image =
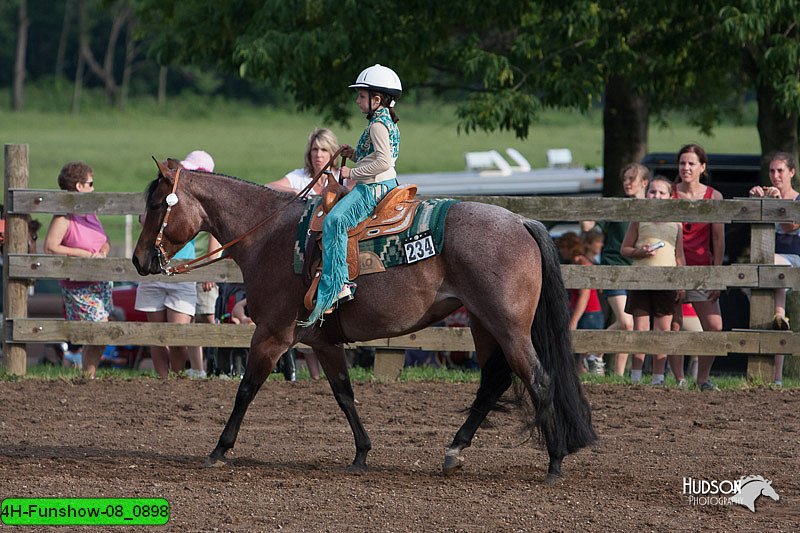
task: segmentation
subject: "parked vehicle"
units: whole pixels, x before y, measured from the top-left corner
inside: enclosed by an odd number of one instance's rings
[[[600,195],[603,187],[603,167],[589,169],[572,167],[563,161],[571,161],[571,155],[566,159],[562,150],[556,150],[558,158],[549,158],[551,166],[544,168],[533,169],[528,161],[515,149],[509,148],[505,151],[514,164],[509,163],[497,150],[482,152],[469,152],[465,154],[466,171],[399,175],[398,180],[402,183],[413,183],[417,185],[419,194],[435,196],[488,195]]]

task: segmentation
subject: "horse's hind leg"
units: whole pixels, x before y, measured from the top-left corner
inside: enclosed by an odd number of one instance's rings
[[[488,412],[512,382],[511,374],[517,374],[532,401],[536,418],[528,423],[532,431],[540,427],[547,447],[550,461],[546,483],[553,483],[561,474],[560,465],[567,452],[559,444],[554,417],[552,384],[534,349],[526,328],[519,331],[501,324],[510,324],[511,320],[500,320],[492,326],[494,334],[475,317],[471,314],[471,327],[480,362],[485,354],[490,354],[482,366],[481,385],[469,416],[446,453],[444,468],[445,474],[451,474],[462,465],[461,450],[469,445],[476,430]]]
[[[511,370],[498,344],[483,328],[473,315],[471,328],[476,347],[478,359],[481,364],[481,376],[480,385],[466,420],[456,434],[446,452],[442,471],[446,475],[451,475],[461,468],[464,460],[461,454],[462,450],[470,446],[475,433],[480,425],[503,394],[511,384]]]
[[[280,356],[285,352],[288,347],[286,343],[273,338],[264,339],[257,342],[258,329],[253,338],[245,372],[237,392],[233,410],[215,448],[206,460],[205,466],[213,466],[224,460],[228,450],[234,446],[243,419],[249,405],[271,372]]]
[[[345,414],[354,436],[356,451],[356,455],[348,470],[357,473],[365,471],[367,467],[366,460],[368,453],[372,447],[370,439],[355,408],[354,394],[350,380],[344,350],[341,346],[326,346],[313,348],[316,354],[328,380],[338,405]]]

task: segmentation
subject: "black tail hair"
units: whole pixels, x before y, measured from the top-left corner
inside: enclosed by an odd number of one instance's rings
[[[545,371],[549,374],[552,390],[554,427],[547,446],[558,451],[561,456],[574,452],[595,442],[597,438],[591,419],[591,410],[582,388],[578,373],[578,364],[572,348],[569,326],[568,295],[561,275],[558,251],[543,224],[533,220],[527,220],[523,223],[541,250],[542,289],[531,332],[533,346]],[[545,428],[540,426],[543,433],[548,433]],[[537,421],[540,425],[545,421]]]

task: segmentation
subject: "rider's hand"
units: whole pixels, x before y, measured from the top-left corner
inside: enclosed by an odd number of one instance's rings
[[[350,168],[345,166],[341,168],[340,173],[341,171],[341,177],[347,180],[350,176],[351,170]]]
[[[355,151],[351,146],[345,144],[341,146],[342,150],[341,155],[347,158],[352,160],[354,155]]]

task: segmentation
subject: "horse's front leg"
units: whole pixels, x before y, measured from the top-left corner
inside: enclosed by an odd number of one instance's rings
[[[205,466],[213,466],[225,460],[225,453],[234,446],[242,421],[249,405],[275,366],[278,360],[291,344],[286,338],[268,334],[261,331],[261,327],[257,327],[252,339],[250,351],[245,372],[237,392],[233,410],[215,448],[206,460]]]
[[[345,414],[349,423],[355,439],[356,455],[348,470],[355,473],[361,473],[367,470],[366,458],[372,447],[370,439],[355,408],[354,394],[350,380],[344,350],[341,346],[332,346],[315,347],[314,351],[318,358],[328,380],[336,400],[339,406]]]

